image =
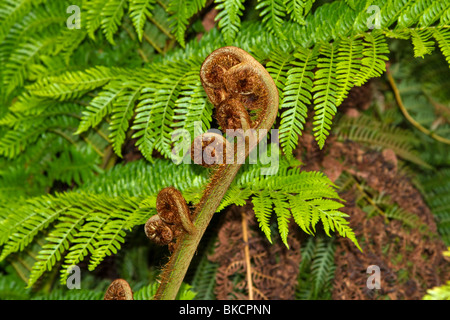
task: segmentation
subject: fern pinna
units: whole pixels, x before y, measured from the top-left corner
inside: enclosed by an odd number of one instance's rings
[[[270,239],[274,230],[268,226],[272,215],[276,219],[280,235],[285,242],[291,219],[306,233],[314,234],[317,223],[321,222],[327,232],[334,231],[357,242],[340,209],[343,205],[332,182],[321,173],[302,172],[291,160],[308,120],[312,126],[316,142],[322,149],[330,133],[338,109],[353,87],[361,86],[371,79],[383,75],[390,52],[389,44],[392,39],[407,41],[413,45],[412,56],[423,58],[438,50],[450,63],[450,1],[366,0],[338,1],[291,0],[258,0],[253,8],[239,0],[216,0],[212,3],[202,0],[127,0],[57,1],[5,0],[0,5],[0,83],[0,172],[1,204],[0,221],[1,259],[11,258],[12,254],[23,251],[41,235],[46,238],[27,284],[33,285],[44,272],[62,263],[61,281],[67,277],[66,268],[88,258],[89,269],[94,269],[105,257],[117,253],[129,231],[145,222],[154,213],[157,191],[170,185],[177,187],[189,202],[197,202],[208,177],[202,169],[174,165],[170,161],[174,144],[171,136],[179,129],[186,129],[194,139],[198,120],[202,133],[211,128],[214,109],[202,87],[199,72],[203,60],[217,48],[232,45],[246,50],[267,68],[279,92],[279,140],[283,157],[277,174],[273,176],[258,175],[260,166],[245,167],[231,186],[220,207],[252,201],[261,230]],[[195,22],[205,9],[217,8],[216,27],[207,33]],[[145,159],[122,167],[114,164],[130,160],[121,158],[133,142]],[[74,5],[81,9],[81,29],[67,28],[68,7]],[[373,15],[370,6],[379,7],[379,15]],[[415,156],[398,146],[409,159]],[[203,34],[200,40],[195,39],[200,30]]]

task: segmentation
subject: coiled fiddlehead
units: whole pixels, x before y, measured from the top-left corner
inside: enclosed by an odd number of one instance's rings
[[[104,296],[104,300],[133,300],[133,293],[131,288],[127,281],[123,279],[116,279],[111,283],[106,292]]]
[[[255,130],[258,143],[266,136],[267,132],[272,126],[277,115],[279,98],[277,88],[272,78],[262,65],[249,54],[240,48],[232,47],[224,47],[216,50],[207,57],[202,65],[200,73],[201,82],[208,97],[215,107],[215,117],[222,131],[232,129]],[[162,273],[160,285],[154,299],[175,299],[188,267],[200,240],[218,206],[242,164],[228,160],[236,158],[235,150],[230,148],[223,136],[206,133],[194,140],[191,151],[191,155],[195,163],[210,166],[214,166],[218,169],[213,171],[211,179],[193,213],[193,222],[196,229],[194,233],[183,233],[177,241],[176,248]],[[207,163],[206,159],[199,159],[194,156],[199,154],[204,155],[209,153],[214,161]],[[245,149],[244,160],[256,145],[254,144]],[[213,146],[222,146],[222,152],[217,151]]]

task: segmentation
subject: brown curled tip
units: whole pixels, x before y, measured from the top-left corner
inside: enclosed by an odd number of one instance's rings
[[[216,107],[215,113],[215,117],[220,127],[233,130],[242,129],[247,130],[251,128],[251,122],[250,117],[244,106],[240,100],[234,99],[229,99],[231,100],[225,101]]]
[[[270,105],[274,110],[278,108],[278,91],[272,78],[261,64],[249,54],[240,48],[230,46],[217,49],[208,56],[202,65],[200,73],[202,84],[207,95],[212,104],[217,108],[220,106],[238,106],[235,112],[232,108],[227,108],[222,111],[215,112],[222,130],[241,128],[246,130],[239,122],[249,123],[249,128],[255,128],[267,120],[273,121],[277,114],[271,111],[269,115],[267,109]],[[241,104],[248,116],[242,116],[242,110]],[[225,121],[225,117],[231,118],[231,121]],[[242,121],[236,121],[236,119],[242,119]],[[239,100],[240,104],[234,102]]]
[[[148,238],[154,242],[160,245],[166,245],[170,243],[174,238],[174,234],[172,230],[168,225],[164,223],[158,215],[155,215],[149,218],[144,227],[145,233]]]
[[[189,208],[186,201],[180,191],[173,187],[166,187],[160,191],[157,197],[156,205],[156,209],[161,220],[165,223],[170,225],[174,225],[175,227],[180,226],[189,233],[192,233],[196,230],[192,222]]]
[[[191,148],[191,157],[195,164],[201,165],[205,167],[213,167],[217,165],[226,164],[227,148],[227,142],[225,138],[221,135],[216,133],[211,132],[207,132],[203,134],[196,137],[193,142]]]
[[[223,83],[226,72],[232,67],[240,63],[241,59],[234,53],[230,50],[222,54],[209,56],[209,59],[206,59],[202,65],[201,70],[201,79],[203,84],[209,87],[214,88],[219,88],[223,86]]]
[[[123,279],[116,279],[111,283],[106,292],[104,296],[104,300],[133,300],[133,293],[131,288],[127,281]]]

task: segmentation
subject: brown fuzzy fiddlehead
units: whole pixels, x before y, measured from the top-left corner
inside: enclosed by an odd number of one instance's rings
[[[208,97],[215,107],[215,117],[223,132],[232,129],[255,130],[258,143],[262,140],[274,123],[278,110],[278,90],[272,78],[262,65],[257,62],[252,56],[240,48],[232,47],[223,47],[212,52],[205,60],[201,67],[200,76],[201,82]],[[241,164],[228,160],[237,158],[236,150],[228,147],[227,140],[218,134],[206,133],[193,140],[191,155],[195,163],[208,166],[213,166],[217,169],[212,171],[211,179],[193,213],[193,222],[195,229],[194,233],[185,232],[178,238],[176,248],[162,273],[160,284],[154,299],[175,299],[180,286],[201,238],[218,206],[240,168]],[[245,148],[244,160],[256,144]],[[210,154],[210,160],[196,158],[200,154],[204,156]]]
[[[155,215],[147,220],[144,228],[146,236],[151,240],[156,243],[160,245],[168,245],[173,241],[175,237],[174,232],[170,226],[163,222],[159,215]]]
[[[106,292],[104,296],[104,300],[133,300],[133,293],[131,288],[127,281],[123,279],[116,279],[111,283]]]
[[[191,233],[195,233],[195,228],[192,222],[191,218],[191,214],[186,201],[179,190],[178,190],[173,187],[167,187],[160,191],[157,197],[156,205],[156,209],[162,221],[164,221],[166,224],[173,225],[176,227],[182,227],[185,232]]]
[[[157,214],[149,218],[144,227],[145,233],[148,238],[158,244],[163,245],[171,244],[182,232],[193,233],[195,232],[195,227],[192,222],[190,211],[186,202],[180,191],[173,187],[168,187],[161,190],[157,196],[156,205]]]
[[[267,114],[267,109],[270,104],[279,103],[272,100],[278,97],[278,93],[269,81],[265,81],[269,76],[267,72],[256,60],[243,50],[235,47],[225,47],[215,51],[209,55],[202,65],[200,73],[202,84],[210,100],[214,105],[216,110],[215,117],[223,131],[227,129],[245,129],[256,128],[261,122]]]

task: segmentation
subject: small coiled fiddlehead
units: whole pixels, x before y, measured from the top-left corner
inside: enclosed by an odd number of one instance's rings
[[[186,232],[192,234],[195,232],[195,227],[192,222],[190,211],[186,202],[180,191],[172,187],[168,187],[161,190],[158,194],[156,202],[156,207],[157,215],[152,216],[146,223],[144,228],[146,236],[151,240],[161,245],[166,245],[171,244],[173,240],[177,238],[182,232]],[[169,248],[173,249],[172,246]]]
[[[241,129],[246,130],[253,130],[256,134],[258,143],[263,139],[274,123],[278,110],[279,97],[277,88],[273,80],[265,68],[249,54],[240,48],[230,46],[217,49],[206,58],[201,67],[200,76],[203,87],[209,99],[215,108],[215,117],[222,131]],[[192,215],[195,228],[193,233],[185,232],[178,238],[176,247],[162,273],[160,285],[154,299],[165,299],[174,300],[200,240],[218,206],[242,164],[236,162],[236,150],[229,147],[227,140],[219,135],[208,132],[194,139],[191,150],[191,156],[197,164],[216,168],[212,174],[210,182],[205,189],[203,194]],[[256,144],[245,148],[244,160],[256,145]]]
[[[123,279],[115,279],[109,286],[104,296],[104,300],[133,300],[133,293],[131,288],[127,281]]]

